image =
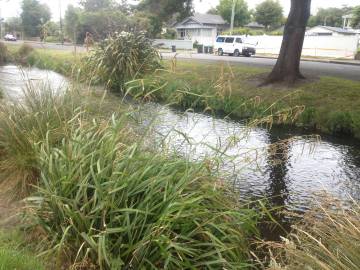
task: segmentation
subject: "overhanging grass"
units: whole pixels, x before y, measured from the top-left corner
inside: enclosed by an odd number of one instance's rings
[[[301,223],[294,227],[293,231],[284,242],[283,244],[274,243],[270,246],[276,247],[275,250],[280,251],[280,255],[277,261],[282,262],[278,265],[274,263],[270,270],[283,270],[287,269],[298,270],[306,269],[323,270],[335,269],[338,270],[355,270],[359,269],[360,263],[360,255],[359,251],[360,245],[360,205],[354,201],[349,205],[344,207],[342,204],[332,198],[328,198],[327,200],[315,205],[313,209],[306,214]]]

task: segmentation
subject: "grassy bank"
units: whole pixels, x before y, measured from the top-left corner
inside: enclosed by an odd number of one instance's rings
[[[277,115],[281,118],[288,117],[287,123],[335,135],[349,135],[360,139],[360,96],[360,83],[355,81],[326,77],[317,78],[291,88],[283,86],[258,87],[261,76],[270,70],[265,69],[224,63],[208,63],[192,61],[174,61],[167,60],[163,62],[166,70],[160,70],[150,77],[142,80],[133,81],[127,84],[127,89],[123,91],[132,96],[172,104],[183,109],[191,109],[225,114],[234,118],[259,118],[270,115]],[[70,52],[46,50],[35,50],[27,57],[27,63],[41,68],[54,70],[68,76],[72,74],[79,77],[81,73],[89,75],[89,71],[84,71],[81,64],[82,55],[76,57]],[[272,121],[277,122],[276,116]],[[77,64],[75,69],[73,64]]]
[[[143,83],[150,85],[147,94],[153,90],[151,97],[167,103],[173,103],[185,109],[191,108],[199,110],[204,110],[224,113],[229,116],[235,118],[263,117],[269,115],[275,115],[281,112],[287,111],[291,114],[287,123],[314,129],[330,134],[341,135],[345,134],[360,138],[360,82],[328,77],[322,77],[290,88],[283,86],[258,87],[262,76],[268,70],[237,65],[202,63],[191,61],[178,61],[172,72],[164,71],[159,71],[154,84],[154,79],[142,82],[138,82],[129,86],[131,92],[138,93],[141,88],[137,87]],[[299,112],[303,112],[297,117],[290,117]],[[160,86],[161,90],[156,91]]]

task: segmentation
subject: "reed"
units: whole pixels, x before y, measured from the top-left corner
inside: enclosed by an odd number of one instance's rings
[[[316,205],[313,210],[306,214],[302,222],[296,226],[291,234],[285,239],[283,244],[272,244],[276,251],[280,251],[281,256],[279,260],[274,259],[270,269],[303,269],[326,270],[330,269],[343,270],[354,270],[359,269],[360,263],[360,255],[359,251],[360,243],[360,206],[357,202],[353,201],[346,206],[334,199],[330,198],[323,201]]]

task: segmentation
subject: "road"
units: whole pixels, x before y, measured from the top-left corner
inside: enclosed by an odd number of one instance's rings
[[[328,76],[360,81],[360,65],[349,65],[311,61],[301,61],[301,70],[305,76]],[[249,58],[243,57],[220,56],[205,54],[197,54],[182,52],[177,53],[177,59],[182,59],[212,62],[224,62],[237,63],[243,65],[254,66],[252,67],[272,68],[275,64],[277,60],[272,58],[254,57]],[[66,50],[73,51],[75,46],[69,45],[64,45],[51,43],[29,42],[25,42],[36,48],[52,49],[57,50]],[[171,58],[176,54],[172,53],[162,53],[164,58]],[[20,41],[16,42],[5,42],[11,44],[16,44],[21,45],[24,41]],[[78,46],[76,51],[86,51],[83,46]]]

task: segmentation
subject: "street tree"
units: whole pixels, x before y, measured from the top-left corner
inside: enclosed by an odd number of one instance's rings
[[[81,0],[80,3],[83,7],[85,11],[92,12],[111,8],[113,4],[114,4],[112,0]]]
[[[35,37],[39,36],[42,26],[51,19],[51,13],[49,8],[46,4],[42,4],[37,0],[22,0],[22,10],[21,17],[23,29],[25,34],[30,37]]]
[[[11,33],[18,32],[22,32],[22,22],[20,17],[12,17],[7,19],[6,18],[5,25],[5,31]]]
[[[235,7],[234,26],[236,27],[243,26],[249,22],[251,17],[249,9],[247,3],[243,0],[235,0]],[[231,22],[232,12],[233,0],[220,0],[220,2],[218,6],[217,7],[218,14],[219,14],[229,23]]]
[[[70,4],[67,8],[64,18],[65,28],[65,34],[69,37],[75,42],[78,41],[77,38],[80,26],[80,18],[82,10],[79,8],[77,8]]]
[[[309,21],[309,26],[312,27],[320,25],[323,25],[335,27],[342,27],[343,23],[343,21],[342,17],[347,14],[346,10],[342,8],[320,8],[314,17],[312,15]]]
[[[180,20],[189,16],[193,13],[193,0],[141,0],[137,8],[141,11],[146,11],[150,13],[158,18],[160,22],[166,22],[170,20],[175,15],[177,15],[177,20]]]
[[[360,6],[357,6],[354,10],[353,12],[352,25],[354,28],[360,28]]]
[[[279,2],[279,1],[270,0],[266,0],[257,6],[255,12],[255,18],[256,22],[257,22],[264,25],[267,29],[270,28],[274,28],[279,26],[282,24],[283,16],[283,8]]]
[[[300,71],[300,61],[304,40],[307,23],[310,16],[311,4],[311,0],[291,0],[291,8],[285,27],[283,40],[279,57],[275,66],[265,81],[266,84],[284,81],[290,84],[292,84],[299,79],[304,79],[304,77]]]

